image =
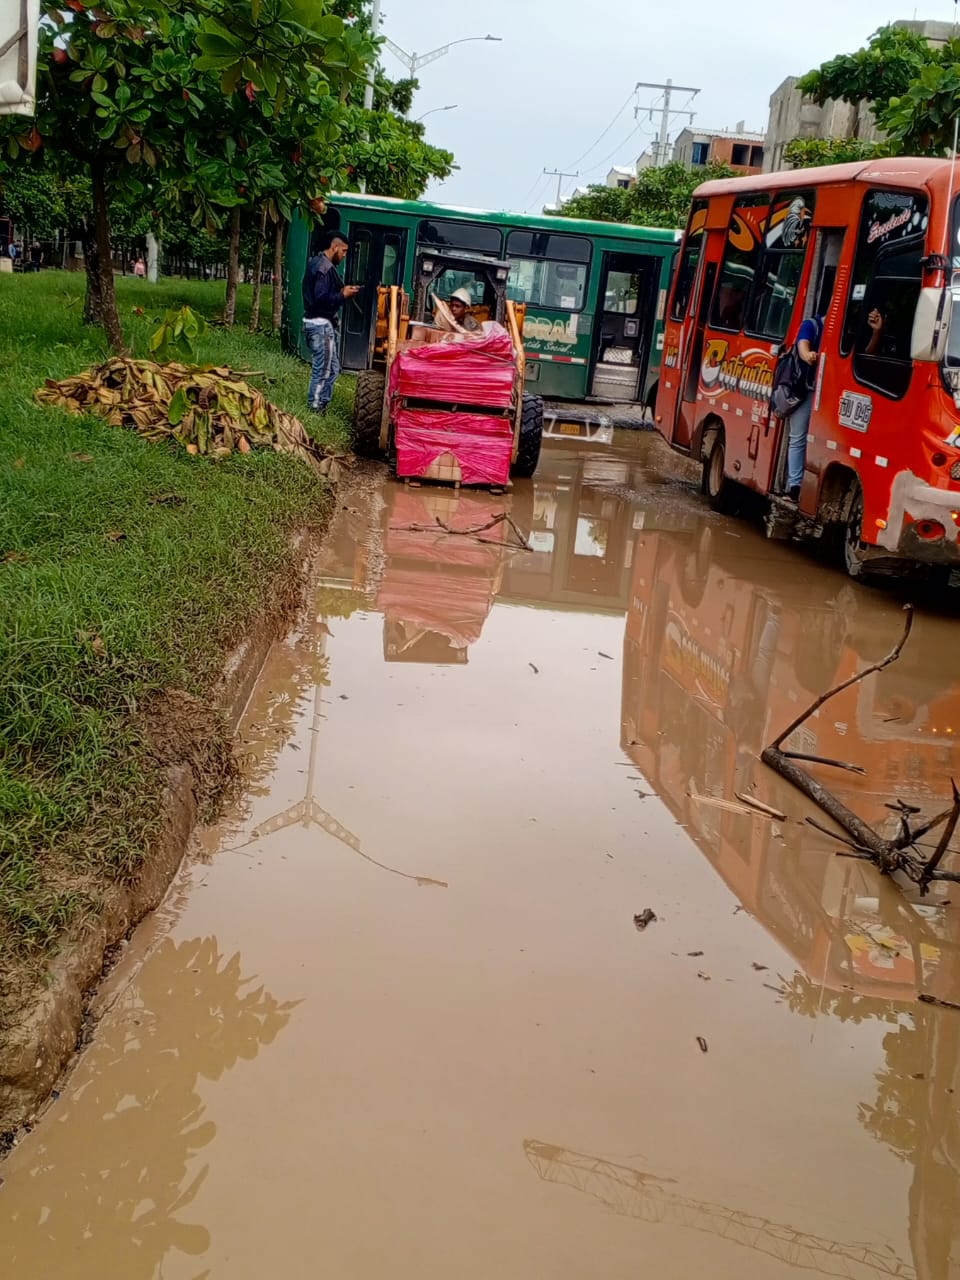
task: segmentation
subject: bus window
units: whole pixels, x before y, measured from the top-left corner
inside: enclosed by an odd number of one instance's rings
[[[699,201],[693,203],[685,242],[676,277],[676,284],[669,318],[675,321],[682,321],[686,316],[696,276],[703,245],[704,227],[704,213],[707,202]]]
[[[764,249],[749,308],[746,330],[752,335],[779,342],[785,338],[793,313],[798,286],[802,277],[814,205],[813,192],[789,193],[778,199],[773,207],[764,241]]]
[[[590,259],[590,240],[581,236],[532,231],[513,231],[508,235],[507,250],[508,256],[521,258],[546,258],[574,262],[588,263]]]
[[[499,228],[483,224],[447,220],[434,219],[420,221],[418,232],[418,245],[439,248],[451,248],[475,252],[500,257],[502,250],[502,237]]]
[[[607,278],[604,308],[604,312],[628,315],[635,315],[638,309],[640,290],[640,279],[637,274],[625,271],[610,270]]]
[[[587,275],[587,266],[579,264],[536,260],[512,259],[508,284],[508,295],[512,300],[563,311],[580,311],[583,306]]]
[[[841,354],[854,353],[853,374],[858,381],[894,399],[902,398],[909,386],[912,371],[910,345],[914,316],[922,282],[922,260],[927,222],[927,199],[923,194],[877,191],[867,193],[863,209],[841,345]]]
[[[721,272],[713,303],[711,326],[736,333],[742,329],[758,263],[770,205],[770,196],[763,192],[744,197],[735,205],[728,233]]]

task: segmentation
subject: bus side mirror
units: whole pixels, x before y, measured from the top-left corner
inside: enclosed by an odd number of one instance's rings
[[[960,296],[948,287],[926,287],[921,289],[916,309],[911,339],[911,357],[914,361],[939,363],[948,347],[954,303]]]

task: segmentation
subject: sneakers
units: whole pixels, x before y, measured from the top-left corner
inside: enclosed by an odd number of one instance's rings
[[[787,495],[789,500],[794,504],[798,504],[801,489],[800,486],[791,486]]]

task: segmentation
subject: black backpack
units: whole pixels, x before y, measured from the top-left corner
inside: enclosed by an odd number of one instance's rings
[[[774,414],[783,418],[789,417],[806,399],[810,390],[808,382],[809,368],[800,357],[796,343],[779,357],[774,375],[773,389],[771,395],[771,404]],[[822,322],[819,326],[819,336],[822,341]]]

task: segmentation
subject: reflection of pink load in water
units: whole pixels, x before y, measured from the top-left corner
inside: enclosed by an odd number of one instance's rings
[[[462,664],[468,661],[468,647],[477,641],[501,584],[505,548],[511,544],[512,532],[506,520],[483,528],[510,503],[506,498],[496,505],[485,495],[445,490],[396,488],[391,495],[385,543],[387,561],[375,607],[384,614],[384,657],[389,661]],[[475,535],[462,536],[446,530],[483,529]]]

